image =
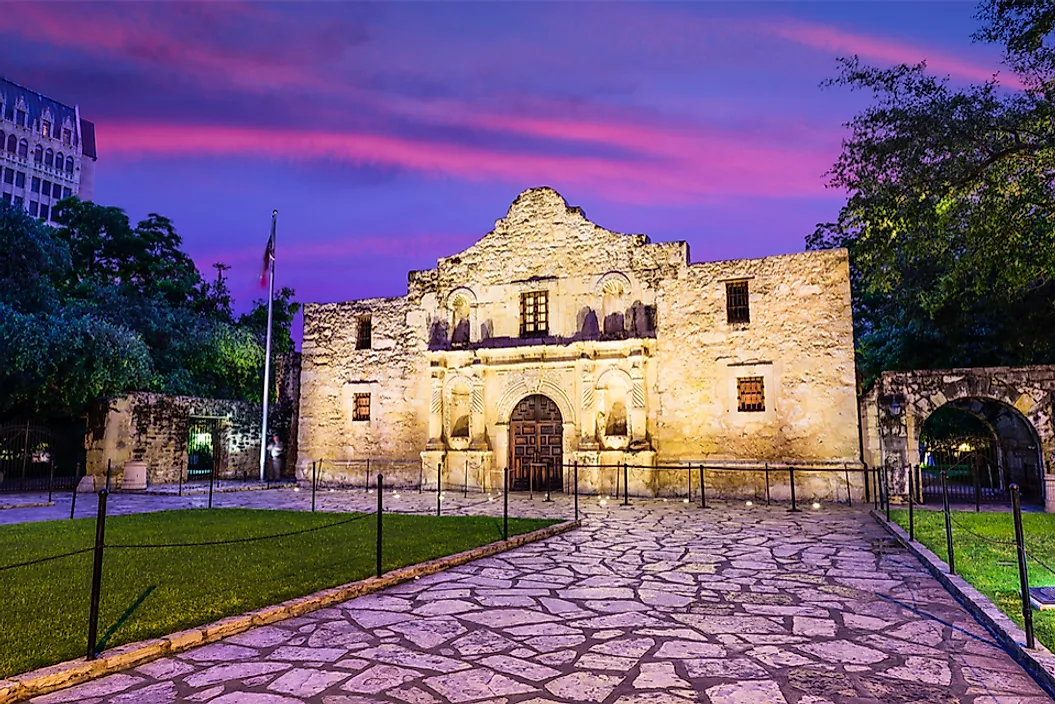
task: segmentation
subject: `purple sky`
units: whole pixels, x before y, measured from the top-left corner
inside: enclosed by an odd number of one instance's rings
[[[835,57],[854,53],[882,65],[926,59],[933,70],[959,81],[982,80],[1001,69],[997,47],[972,43],[974,3],[867,2],[813,3],[471,3],[427,4],[59,3],[5,4],[0,15],[0,73],[63,102],[80,104],[82,115],[96,123],[98,150],[96,201],[125,208],[134,219],[154,210],[172,218],[202,271],[223,260],[240,310],[262,292],[256,284],[272,208],[279,208],[278,283],[295,287],[302,302],[405,294],[407,270],[434,267],[436,258],[460,251],[488,232],[519,191],[538,185],[551,185],[600,225],[622,232],[644,232],[657,241],[687,239],[694,261],[801,251],[816,223],[836,217],[843,195],[825,188],[823,174],[838,154],[844,123],[865,104],[868,96],[817,87],[836,70]]]

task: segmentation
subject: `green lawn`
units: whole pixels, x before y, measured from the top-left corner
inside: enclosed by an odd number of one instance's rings
[[[102,639],[131,607],[140,602],[104,642],[107,647],[155,637],[370,576],[376,571],[375,517],[371,515],[347,524],[294,536],[238,544],[156,549],[109,549],[105,551],[99,633]],[[0,573],[0,678],[85,655],[93,556],[89,553]],[[107,519],[106,544],[196,542],[284,533],[349,519],[353,514],[237,509],[199,509],[116,516]],[[458,552],[502,539],[502,518],[407,515],[391,513],[384,516],[384,567],[386,571]],[[0,567],[86,547],[94,544],[95,519],[85,519],[0,526]],[[509,518],[509,535],[525,533],[559,521]]]
[[[1013,545],[1007,546],[988,543],[967,533],[953,522],[954,557],[957,573],[979,590],[1019,625],[1023,624],[1016,551]],[[1023,529],[1028,551],[1055,569],[1055,514],[1023,513]],[[1013,518],[1011,512],[991,512],[953,511],[954,519],[968,529],[988,539],[1014,541]],[[943,560],[947,560],[947,552],[943,512],[929,510],[915,510],[915,537]],[[1033,611],[1035,635],[1047,648],[1055,648],[1055,611]],[[1055,585],[1055,576],[1034,561],[1028,560],[1030,587]],[[908,510],[891,510],[891,518],[908,531]]]

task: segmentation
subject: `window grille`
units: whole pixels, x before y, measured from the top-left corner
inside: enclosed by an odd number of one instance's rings
[[[370,393],[356,393],[354,396],[354,400],[353,421],[366,421],[370,420]]]
[[[371,349],[372,343],[372,319],[368,316],[358,318],[357,328],[356,349],[361,350]]]
[[[737,379],[738,412],[759,412],[765,410],[764,386],[763,377],[745,377]]]
[[[748,281],[738,281],[734,282],[728,282],[726,286],[727,308],[727,322],[731,324],[741,324],[750,322],[748,287]]]
[[[548,334],[548,291],[543,291],[521,293],[520,306],[520,337],[544,336]]]

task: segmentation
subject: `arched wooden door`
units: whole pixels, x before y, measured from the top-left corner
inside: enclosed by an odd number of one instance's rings
[[[551,490],[559,490],[563,487],[562,472],[562,416],[555,402],[545,396],[536,394],[526,397],[517,404],[510,417],[509,463],[511,489],[527,490],[530,486],[543,491],[548,485]]]

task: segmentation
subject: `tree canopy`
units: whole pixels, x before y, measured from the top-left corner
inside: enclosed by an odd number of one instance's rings
[[[826,84],[872,92],[873,104],[849,122],[850,135],[829,174],[831,186],[847,191],[848,198],[836,222],[821,224],[807,239],[808,248],[847,247],[850,255],[859,372],[866,381],[885,369],[931,368],[1055,362],[1055,57],[1046,45],[1055,17],[1051,4],[1020,0],[989,0],[977,13],[985,24],[976,37],[1004,43],[1010,82],[997,75],[986,83],[957,87],[948,79],[929,74],[925,63],[884,68],[865,65],[856,57],[840,59],[840,73]]]
[[[143,391],[260,401],[267,302],[258,300],[248,313],[235,317],[222,265],[215,281],[206,281],[181,247],[183,242],[169,219],[154,213],[133,226],[122,210],[68,198],[59,204],[55,218],[58,228],[44,225],[18,208],[0,202],[0,414],[37,413],[81,414],[97,401],[132,391]],[[276,298],[273,332],[277,353],[293,350],[290,326],[300,305],[293,301],[294,291],[285,287]]]

